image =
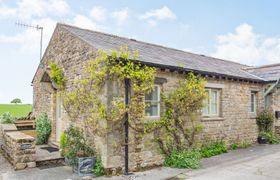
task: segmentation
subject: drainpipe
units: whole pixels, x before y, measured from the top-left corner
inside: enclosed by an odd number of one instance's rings
[[[125,170],[124,174],[127,175],[129,175],[128,164],[128,147],[129,135],[129,131],[128,112],[126,112],[125,115],[125,124],[124,122],[125,128]],[[128,107],[129,101],[129,94],[130,84],[128,79],[125,79],[125,103],[126,107]]]

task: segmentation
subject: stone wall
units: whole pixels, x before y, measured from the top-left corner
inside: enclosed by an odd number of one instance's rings
[[[272,109],[273,113],[276,111],[280,111],[280,88],[279,88],[275,90],[273,95],[272,96]],[[276,119],[275,122],[275,131],[276,135],[280,138],[280,118],[278,119]]]
[[[206,87],[220,89],[220,116],[209,118],[200,116],[199,121],[205,126],[201,136],[197,137],[198,140],[214,141],[223,139],[228,144],[245,142],[249,143],[253,143],[256,141],[258,132],[256,122],[256,114],[250,114],[250,99],[251,91],[257,91],[257,110],[263,110],[263,96],[262,85],[253,83],[225,80],[220,80],[208,78]],[[140,160],[141,168],[145,168],[151,166],[157,166],[163,164],[163,157],[160,153],[158,145],[154,142],[154,134],[152,133],[146,136],[141,145],[137,146],[134,142],[133,130],[130,130],[129,149],[129,165],[130,171],[139,170],[136,163]],[[119,170],[115,167],[124,167],[124,150],[123,146],[124,138],[124,134],[117,131],[118,132],[110,132],[108,136],[107,168],[111,168],[113,172]],[[158,70],[157,77],[166,79],[165,83],[160,84],[161,93],[168,94],[178,85],[178,81],[183,79],[184,75],[174,72],[164,71]],[[124,94],[119,92],[120,87],[112,85],[113,87],[108,95],[122,95]],[[141,149],[139,153],[135,151]],[[151,120],[158,120],[154,118]]]
[[[27,168],[31,168],[36,167],[35,146],[35,139],[32,137],[21,132],[17,131],[16,127],[13,124],[9,125],[5,125],[1,124],[1,132],[2,141],[1,148],[4,152],[4,154],[11,163],[14,166],[15,170],[19,170]]]
[[[4,141],[4,133],[7,132],[17,131],[17,126],[16,128],[15,124],[1,124],[0,122],[0,147],[3,145]]]
[[[51,62],[53,62],[63,69],[63,72],[67,79],[65,86],[66,91],[71,91],[75,80],[83,78],[81,73],[84,71],[84,67],[88,61],[88,60],[95,59],[97,53],[97,49],[92,48],[84,42],[74,36],[61,28],[62,27],[57,27],[54,32],[49,44],[42,59],[43,68],[39,67],[34,77],[33,82],[33,115],[38,116],[42,112],[46,112],[48,116],[52,123],[52,131],[49,139],[49,143],[56,142],[56,102],[57,90],[53,87],[51,82],[41,82],[42,78],[45,73],[50,74],[50,70],[48,67]],[[97,138],[97,150],[100,155],[101,153],[102,160],[106,163],[106,137],[95,137],[93,134],[89,138],[93,140]],[[72,124],[79,127],[83,127],[83,122],[79,119],[74,120],[74,122],[70,120],[65,110],[62,110],[62,127],[61,131],[65,130]],[[106,98],[105,93],[99,97],[102,97],[102,101],[106,103]],[[107,91],[105,87],[104,91]]]

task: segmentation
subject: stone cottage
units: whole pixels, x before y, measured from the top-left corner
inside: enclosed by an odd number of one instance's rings
[[[60,65],[67,78],[66,88],[70,88],[76,78],[79,77],[86,62],[91,59],[94,59],[97,51],[102,50],[108,52],[112,50],[117,50],[122,46],[127,46],[131,50],[138,50],[140,56],[138,60],[145,65],[152,66],[157,68],[157,74],[154,95],[146,101],[153,101],[155,105],[146,109],[145,112],[147,118],[160,119],[161,103],[159,94],[162,92],[170,92],[176,85],[179,79],[183,78],[185,74],[191,71],[206,78],[207,82],[206,86],[206,90],[211,98],[206,102],[207,106],[201,110],[201,115],[200,120],[205,127],[203,131],[203,136],[211,138],[219,138],[223,137],[225,141],[230,142],[243,141],[252,142],[256,141],[257,134],[256,117],[256,113],[260,110],[266,107],[274,111],[280,111],[280,64],[270,65],[258,67],[253,67],[229,61],[196,54],[162,46],[148,43],[104,33],[89,30],[62,24],[57,24],[51,39],[33,79],[33,113],[36,117],[40,112],[46,112],[52,122],[52,131],[49,142],[53,144],[58,144],[59,139],[61,132],[67,128],[70,123],[65,112],[62,107],[62,99],[56,95],[56,88],[52,85],[49,73],[48,65],[51,61]],[[99,139],[98,150],[101,156],[104,167],[109,169],[124,168],[124,160],[123,135],[108,132],[107,136],[103,137]],[[143,142],[140,154],[142,167],[153,166],[162,164],[163,159],[155,144],[147,144]],[[111,82],[107,82],[104,91],[104,102],[109,101],[112,94],[119,90],[114,88],[115,84]],[[133,170],[135,164],[135,160],[132,148],[129,154],[129,161],[131,170]],[[275,124],[277,130],[279,124],[276,119]],[[119,144],[116,148],[114,144]]]

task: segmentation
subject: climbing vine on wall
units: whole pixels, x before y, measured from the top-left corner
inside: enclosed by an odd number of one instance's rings
[[[179,82],[178,86],[174,91],[167,95],[162,92],[163,105],[165,110],[162,112],[161,119],[156,121],[145,121],[145,105],[144,101],[145,95],[153,90],[156,73],[156,69],[142,64],[137,61],[138,51],[130,52],[127,47],[123,47],[118,51],[113,51],[109,54],[103,51],[99,51],[95,59],[88,61],[84,68],[81,78],[75,80],[71,86],[71,89],[67,89],[61,88],[59,92],[63,98],[63,106],[71,121],[80,121],[84,127],[85,133],[92,133],[99,136],[104,136],[107,132],[111,132],[115,130],[123,131],[123,121],[125,113],[129,113],[129,126],[134,132],[134,141],[136,145],[141,143],[143,136],[148,133],[156,131],[158,135],[156,139],[164,153],[167,154],[173,150],[187,148],[193,145],[195,135],[199,133],[203,127],[196,121],[195,115],[203,107],[203,100],[206,96],[204,89],[205,80],[191,73],[186,76],[185,80]],[[130,81],[130,101],[128,107],[124,103],[124,95],[114,96],[110,104],[104,101],[102,97],[106,88],[106,82],[110,81],[114,81],[118,82],[120,88],[124,86],[124,80]],[[65,79],[60,68],[53,64],[51,68],[52,74],[52,78],[60,87],[64,87]]]
[[[207,96],[204,87],[206,82],[202,77],[196,76],[192,73],[189,73],[183,81],[180,81],[178,87],[176,88],[167,96],[163,95],[163,99],[165,107],[165,111],[162,116],[161,120],[161,124],[163,128],[159,129],[159,131],[156,138],[163,153],[168,156],[175,151],[181,151],[185,149],[192,148],[195,143],[195,136],[199,134],[203,130],[203,125],[198,122],[198,112],[202,109],[204,105],[203,101]]]
[[[64,86],[66,79],[63,74],[61,67],[60,69],[59,66],[57,64],[52,62],[49,66],[50,66],[50,72],[51,70],[50,77],[57,87],[57,88],[61,89],[65,87]]]
[[[144,111],[145,107],[144,100],[144,94],[152,91],[156,72],[156,68],[146,66],[135,61],[138,56],[138,51],[130,52],[127,47],[123,47],[118,51],[113,51],[109,54],[103,51],[99,51],[95,59],[87,61],[89,62],[84,66],[83,78],[76,79],[71,87],[71,90],[65,89],[60,89],[60,93],[63,98],[63,105],[69,117],[73,121],[77,121],[81,120],[85,130],[96,135],[102,136],[110,130],[122,128],[124,113],[129,112],[130,127],[136,131],[140,132],[144,132]],[[107,80],[118,81],[121,86],[125,79],[129,80],[132,92],[130,96],[130,102],[129,106],[125,106],[123,96],[118,96],[114,97],[110,105],[102,100],[102,93],[105,87],[105,83]],[[52,64],[54,74],[53,75],[55,82],[61,82],[61,78],[57,74],[61,74],[61,71],[57,66]]]

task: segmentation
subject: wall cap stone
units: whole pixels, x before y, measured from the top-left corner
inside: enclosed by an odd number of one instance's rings
[[[17,126],[16,128],[15,124],[1,124],[0,122],[0,129],[4,132],[13,131],[17,131]]]
[[[35,139],[35,138],[31,136],[18,131],[13,131],[15,132],[8,132],[5,134],[16,141],[16,142],[21,141],[34,141]]]

